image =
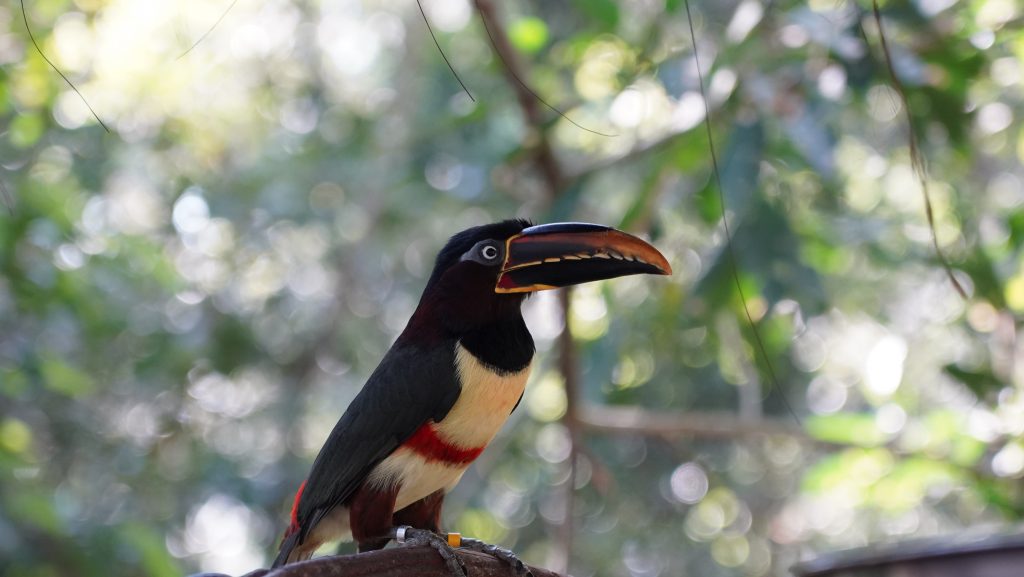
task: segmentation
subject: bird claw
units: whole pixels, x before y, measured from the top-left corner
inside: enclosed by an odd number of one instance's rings
[[[533,577],[532,571],[510,550],[499,547],[476,539],[466,538],[462,538],[460,547],[487,554],[509,565],[518,577]]]
[[[445,538],[429,530],[418,529],[406,526],[402,526],[392,530],[391,538],[401,545],[417,546],[428,545],[437,551],[444,561],[453,577],[467,577],[467,572],[464,564],[457,556]]]

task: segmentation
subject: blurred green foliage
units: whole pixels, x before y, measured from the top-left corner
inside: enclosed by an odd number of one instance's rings
[[[682,412],[724,411],[754,426],[763,418],[798,425],[788,406],[801,416],[806,436],[766,435],[720,439],[586,432],[577,470],[572,575],[780,575],[805,552],[1019,520],[1024,513],[1024,378],[1017,335],[1024,309],[1024,147],[1021,6],[1000,0],[888,2],[882,6],[890,45],[929,164],[938,240],[972,295],[963,303],[938,266],[909,155],[901,103],[889,84],[869,6],[855,2],[692,2],[724,190],[718,191],[703,130],[704,109],[682,2],[503,2],[499,8],[533,87],[578,123],[616,137],[588,133],[548,111],[543,127],[528,127],[469,1],[424,2],[446,52],[477,99],[463,93],[434,49],[413,2],[362,0],[239,2],[196,49],[179,58],[219,18],[225,3],[118,0],[49,0],[27,3],[27,17],[43,50],[73,80],[113,132],[106,135],[77,96],[31,47],[17,4],[0,6],[0,177],[11,198],[0,210],[0,573],[10,577],[172,575],[205,569],[239,574],[264,564],[284,526],[291,497],[328,431],[410,315],[438,248],[457,229],[510,216],[602,222],[651,237],[678,271],[669,283],[632,278],[576,289],[569,324],[579,347],[583,403]],[[567,471],[566,394],[551,350],[560,326],[552,295],[530,299],[526,313],[542,354],[522,409],[449,498],[448,526],[513,548],[541,566],[555,557]],[[769,358],[759,357],[728,260],[719,192],[723,192],[744,292]],[[553,200],[533,161],[541,134],[553,146],[566,178]]]

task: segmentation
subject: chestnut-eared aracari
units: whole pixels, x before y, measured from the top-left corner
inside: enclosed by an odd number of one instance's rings
[[[417,307],[407,325],[333,429],[295,497],[291,519],[273,567],[309,558],[322,543],[351,536],[361,552],[381,548],[396,535],[395,527],[407,527],[438,534],[442,501],[494,436],[521,400],[534,356],[535,346],[519,309],[525,297],[532,292],[632,274],[672,274],[665,256],[643,240],[608,227],[583,223],[560,223],[532,226],[525,220],[509,220],[468,229],[453,236],[441,251]]]

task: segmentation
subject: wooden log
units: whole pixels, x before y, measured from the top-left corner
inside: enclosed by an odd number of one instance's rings
[[[442,559],[435,550],[427,546],[415,547],[398,547],[352,555],[327,556],[288,565],[274,570],[258,569],[241,577],[453,577]],[[467,577],[515,577],[515,572],[508,564],[488,555],[458,548],[456,553],[466,566]],[[543,568],[528,566],[535,577],[563,577],[558,574]],[[202,573],[191,577],[229,577],[221,574]]]

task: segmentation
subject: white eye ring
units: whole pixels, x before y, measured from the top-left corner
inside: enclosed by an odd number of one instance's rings
[[[494,260],[498,257],[499,251],[495,246],[491,245],[487,245],[481,248],[481,254],[486,260],[490,261]]]

